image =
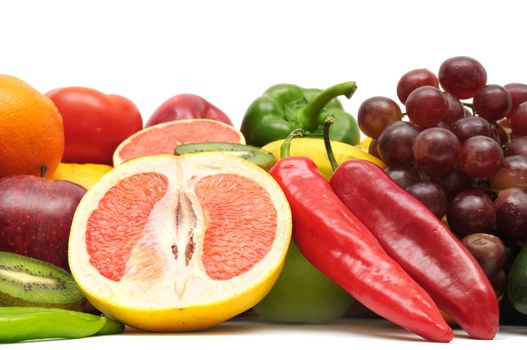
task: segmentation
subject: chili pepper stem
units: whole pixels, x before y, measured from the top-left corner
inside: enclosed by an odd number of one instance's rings
[[[301,123],[305,130],[310,131],[315,131],[319,124],[319,115],[321,111],[330,101],[339,96],[344,96],[349,99],[357,89],[356,82],[344,82],[328,88],[322,91],[311,101],[307,105],[301,112]]]
[[[329,133],[331,125],[335,122],[333,117],[327,117],[324,122],[324,143],[326,150],[333,172],[338,168],[338,164],[334,156],[332,149]]]
[[[284,141],[281,146],[280,149],[280,159],[282,159],[290,156],[290,148],[292,139],[296,137],[302,137],[303,133],[302,129],[294,129],[288,136]]]

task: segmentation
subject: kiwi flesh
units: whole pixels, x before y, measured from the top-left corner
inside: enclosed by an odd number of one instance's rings
[[[72,276],[65,270],[49,263],[36,259],[8,252],[0,251],[0,306],[53,307],[67,309],[77,309],[84,298]]]
[[[195,143],[183,144],[176,147],[175,152],[176,155],[204,152],[220,152],[235,155],[247,160],[259,166],[267,171],[276,163],[276,159],[272,153],[257,147],[249,145],[245,145],[232,143],[206,142],[204,143]]]

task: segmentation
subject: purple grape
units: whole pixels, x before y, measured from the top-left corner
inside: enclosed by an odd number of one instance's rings
[[[472,116],[470,117],[462,118],[455,122],[452,131],[458,138],[461,143],[473,136],[484,135],[482,136],[492,137],[492,132],[491,127],[489,122],[484,119],[477,116]]]
[[[397,85],[397,94],[401,102],[405,105],[407,98],[411,92],[418,88],[422,86],[433,86],[437,88],[439,85],[438,79],[435,74],[430,71],[426,69],[415,69],[408,72],[401,77]]]
[[[522,102],[517,108],[510,118],[511,120],[511,127],[514,137],[521,136],[527,136],[527,102]]]
[[[522,136],[524,137],[517,137],[512,139],[505,149],[505,154],[506,156],[515,155],[521,155],[527,158],[527,136]]]
[[[505,266],[506,260],[506,250],[505,246],[499,237],[484,233],[475,233],[465,236],[462,240],[462,242],[477,260],[487,277],[491,278],[498,274]]]
[[[459,141],[455,135],[450,131],[442,128],[432,127],[421,132],[415,139],[412,149],[415,161],[418,166],[426,172],[430,174],[445,173],[452,169],[456,162],[456,158],[460,145]]]
[[[409,123],[401,121],[398,121],[388,126],[382,133],[378,140],[377,150],[380,155],[382,160],[391,166],[394,165],[410,164],[413,160],[412,145],[416,137],[419,133],[419,130],[414,126]]]
[[[474,178],[487,178],[492,176],[500,169],[503,159],[503,152],[499,144],[491,138],[486,136],[473,136],[465,141],[460,148],[458,158],[460,169],[467,175]]]
[[[449,200],[452,200],[458,193],[471,187],[471,179],[469,178],[457,169],[453,169],[453,170],[445,174],[437,174],[432,177],[432,181],[436,182],[443,189]]]
[[[527,239],[527,194],[526,190],[518,188],[511,188],[500,192],[496,200],[495,205],[497,220],[497,224],[499,232],[511,239],[516,240],[523,240]]]
[[[493,84],[484,87],[477,92],[473,100],[474,111],[481,117],[489,121],[495,121],[504,117],[508,114],[512,106],[512,98],[509,92],[504,87]]]
[[[527,85],[520,83],[512,83],[504,86],[505,89],[510,93],[512,100],[512,105],[510,110],[507,116],[510,117],[516,110],[519,105],[527,100]]]
[[[402,188],[405,188],[417,182],[421,181],[421,177],[418,171],[414,166],[410,165],[401,165],[397,166],[391,166],[386,168],[385,171],[390,177],[394,181]]]
[[[368,149],[368,153],[380,159],[381,158],[379,153],[378,152],[377,148],[378,146],[378,140],[374,139],[373,138],[370,142]]]
[[[485,86],[487,79],[487,74],[483,66],[479,62],[472,58],[464,56],[459,56],[448,59],[442,63],[439,72],[439,81],[444,90],[452,94],[459,99],[466,99],[474,97],[477,91]]]
[[[493,176],[489,178],[491,189],[502,190],[515,187],[527,188],[527,158],[520,155],[514,155],[512,156],[508,156],[504,158],[501,168]]]
[[[447,218],[449,225],[453,232],[462,237],[472,233],[491,233],[495,232],[496,224],[496,213],[494,208],[494,204],[489,196],[480,190],[474,189],[470,189],[461,192],[452,200],[447,212]]]
[[[466,116],[467,111],[468,111],[456,97],[449,93],[444,93],[446,100],[447,100],[448,110],[447,114],[444,120],[451,129],[455,122],[460,119]]]
[[[440,186],[435,183],[431,182],[419,182],[411,185],[406,188],[406,190],[422,203],[437,217],[441,219],[446,213],[447,209],[447,197],[445,193]]]
[[[435,125],[446,118],[448,111],[448,104],[447,99],[443,93],[438,88],[430,86],[423,86],[414,90],[408,97],[406,101],[406,111],[409,118],[412,122],[421,127],[430,127]]]
[[[386,97],[376,96],[377,97],[372,97],[364,101],[360,106],[358,113],[358,124],[362,132],[373,139],[377,139],[386,127],[391,124],[402,119],[402,113],[396,102]]]

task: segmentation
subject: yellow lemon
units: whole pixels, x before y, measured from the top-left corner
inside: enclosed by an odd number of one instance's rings
[[[372,139],[369,137],[365,137],[360,143],[358,146],[366,152],[367,152],[371,143]]]
[[[331,178],[333,171],[326,152],[323,139],[307,138],[296,138],[291,141],[290,156],[306,156],[313,160],[317,166],[319,170],[327,179]],[[383,161],[375,157],[355,146],[336,141],[331,141],[332,149],[337,163],[340,164],[347,160],[354,159],[360,159],[369,161],[381,167],[385,167]],[[280,148],[284,140],[278,140],[261,147],[265,150],[272,153],[277,159],[280,159]]]
[[[70,181],[78,184],[88,189],[92,187],[101,177],[112,169],[112,166],[101,164],[88,164],[64,163],[60,163],[52,176],[53,179]]]

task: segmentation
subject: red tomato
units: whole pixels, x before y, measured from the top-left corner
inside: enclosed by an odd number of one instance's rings
[[[142,129],[142,118],[136,106],[129,100],[124,97],[116,95],[107,95],[93,89],[81,87],[68,87],[53,90],[47,93],[59,110],[64,120],[65,148],[62,162],[73,163],[95,163],[112,165],[112,159],[113,153],[119,144],[129,136]]]

